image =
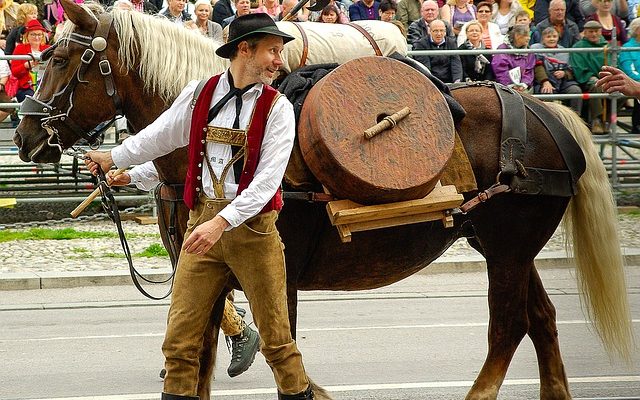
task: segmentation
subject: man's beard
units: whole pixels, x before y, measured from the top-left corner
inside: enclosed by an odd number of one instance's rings
[[[275,76],[275,72],[272,77],[267,76],[265,68],[258,66],[255,62],[253,58],[247,61],[247,65],[246,67],[252,75],[257,77],[260,82],[266,85],[271,85],[276,75]]]

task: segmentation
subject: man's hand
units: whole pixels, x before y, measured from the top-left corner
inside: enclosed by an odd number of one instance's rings
[[[541,90],[540,88],[541,93],[546,94],[552,94],[553,92],[553,88],[552,84],[548,81],[545,81],[542,85]]]
[[[566,75],[565,71],[563,70],[557,70],[553,72],[554,77],[558,79],[563,79]]]
[[[194,230],[185,241],[182,249],[188,253],[197,254],[204,254],[218,241],[229,224],[225,219],[217,215],[212,219],[203,223],[194,229]]]
[[[125,186],[131,184],[131,177],[127,171],[115,176],[116,170],[111,170],[106,174],[107,182],[108,186]]]
[[[617,68],[607,66],[603,66],[596,84],[597,87],[602,87],[603,91],[607,93],[620,92],[628,96],[639,98],[640,96],[640,84],[629,77],[622,71]]]
[[[109,151],[100,152],[96,151],[90,151],[85,154],[85,163],[93,175],[98,175],[98,166],[105,172],[109,171],[114,164]]]

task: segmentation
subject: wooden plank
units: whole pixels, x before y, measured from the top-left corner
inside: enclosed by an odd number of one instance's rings
[[[157,217],[151,216],[139,216],[135,217],[135,222],[136,222],[142,225],[157,224]]]
[[[446,217],[444,210],[435,212],[413,215],[376,220],[367,221],[355,223],[346,224],[351,232],[356,232],[390,227],[410,224],[430,221],[441,220]]]
[[[462,204],[463,200],[463,196],[457,193],[454,186],[450,185],[437,188],[423,199],[369,206],[363,206],[348,200],[341,200],[328,203],[327,208],[332,224],[348,224],[374,220],[408,216],[427,213],[455,208]]]

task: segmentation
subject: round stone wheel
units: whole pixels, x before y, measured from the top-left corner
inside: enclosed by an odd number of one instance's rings
[[[348,199],[361,204],[376,204],[416,199],[426,196],[435,186],[445,165],[453,152],[455,131],[452,117],[444,97],[431,81],[419,72],[397,60],[381,57],[365,57],[350,61],[340,66],[319,81],[309,92],[302,109],[298,126],[298,139],[303,158],[314,175],[337,198]],[[394,127],[378,134],[370,139],[365,138],[364,131],[397,111],[409,106],[410,114]]]

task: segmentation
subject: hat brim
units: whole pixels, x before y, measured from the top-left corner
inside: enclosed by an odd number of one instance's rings
[[[233,40],[226,43],[218,48],[215,52],[218,56],[228,59],[236,48],[239,43],[245,40],[254,35],[263,33],[278,36],[283,38],[284,45],[290,41],[296,38],[286,33],[281,31],[275,26],[268,26],[266,27],[260,28],[250,32],[238,37]]]

